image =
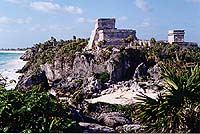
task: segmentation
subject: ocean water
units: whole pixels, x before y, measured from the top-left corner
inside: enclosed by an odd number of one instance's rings
[[[7,82],[9,82],[11,80],[15,80],[17,83],[18,79],[18,78],[21,74],[15,72],[20,69],[24,66],[26,62],[23,61],[19,59],[20,57],[21,56],[22,56],[24,52],[23,51],[19,52],[21,51],[10,51],[8,52],[4,51],[0,51],[0,72],[3,77],[6,78]],[[5,88],[9,89],[14,88],[16,85],[16,83],[11,83],[13,84],[10,84]]]

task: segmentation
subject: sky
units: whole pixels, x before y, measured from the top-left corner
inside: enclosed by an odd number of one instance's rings
[[[120,29],[121,28],[135,29],[137,32],[137,37],[140,39],[149,39],[154,36],[158,40],[167,40],[167,32],[171,29],[185,29],[185,41],[192,41],[200,44],[200,0],[0,0],[0,48],[21,48],[30,47],[34,44],[48,40],[52,36],[56,37],[57,40],[64,39],[64,40],[71,39],[74,35],[81,38],[89,38],[91,31],[94,27],[95,21],[98,18],[116,18],[116,27]]]

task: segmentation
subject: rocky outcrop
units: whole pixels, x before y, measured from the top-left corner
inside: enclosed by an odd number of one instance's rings
[[[103,87],[103,83],[101,82],[93,76],[91,77],[86,78],[83,82],[82,87],[84,94],[88,95],[86,96],[91,96],[95,93],[99,93],[100,89],[101,91]]]
[[[136,68],[140,63],[145,61],[145,57],[141,51],[136,49],[129,48],[125,49],[125,50],[115,54],[111,56],[110,60],[109,58],[107,69],[111,76],[110,80],[117,82],[117,81],[128,80],[132,78],[134,74]]]
[[[98,124],[93,123],[79,122],[79,124],[82,128],[84,133],[113,133],[116,131],[114,129],[107,126],[103,126]]]
[[[25,61],[30,61],[34,56],[37,52],[37,48],[34,47],[30,49],[25,50],[27,51],[19,58]]]
[[[125,117],[125,115],[119,112],[112,112],[108,113],[103,113],[98,117],[98,121],[101,123],[113,128],[118,127],[116,126],[121,126],[126,124],[130,124],[131,122],[130,120]]]
[[[163,87],[159,87],[152,82],[139,82],[139,83],[133,80],[128,80],[130,81],[124,81],[113,84],[109,84],[109,87],[106,89],[102,91],[101,91],[99,96],[91,99],[87,99],[88,102],[93,104],[99,102],[101,102],[113,104],[130,105],[135,103],[139,100],[136,99],[138,93],[139,95],[142,91],[142,93],[152,98],[156,98],[159,92],[158,93],[158,88],[162,88]],[[158,84],[160,84],[160,86],[162,86],[162,82]]]
[[[122,133],[141,133],[145,131],[143,130],[147,127],[145,126],[143,126],[139,124],[126,124],[122,126],[119,126],[116,128],[117,132]]]
[[[133,78],[134,79],[136,80],[140,78],[145,76],[145,77],[149,75],[147,72],[147,68],[145,64],[146,63],[141,62],[143,63],[139,64],[135,71]]]
[[[147,71],[150,76],[155,80],[157,81],[161,79],[161,75],[162,71],[161,66],[160,68],[159,64],[154,65],[151,69],[150,67]]]
[[[72,61],[68,62],[68,61],[67,57],[63,58],[65,57],[57,57],[59,58],[55,58],[53,61],[53,63],[49,64],[47,63],[40,65],[40,69],[44,71],[45,71],[47,77],[50,82],[52,82],[59,79],[66,78],[72,74],[72,66],[70,62],[74,62]]]
[[[38,86],[39,89],[46,90],[49,88],[48,80],[44,71],[40,70],[38,70],[32,74],[30,72],[30,74],[28,73],[22,76],[16,87],[22,89],[22,90],[26,90],[35,86]]]
[[[76,77],[80,77],[87,76],[93,73],[97,73],[104,72],[106,70],[106,66],[107,66],[105,61],[103,61],[103,59],[98,55],[94,53],[86,52],[88,53],[76,53],[75,58],[73,64],[73,69],[72,67],[73,73],[73,75]]]

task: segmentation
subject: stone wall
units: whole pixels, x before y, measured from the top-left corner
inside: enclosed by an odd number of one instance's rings
[[[104,38],[98,38],[101,40],[107,40],[105,41],[110,40],[121,40],[125,38],[126,38],[131,35],[131,37],[132,35],[134,39],[136,39],[136,35],[135,37],[136,32],[135,30],[117,29],[105,29],[104,31],[103,29],[103,33],[101,30],[98,34],[102,37]]]
[[[89,45],[88,43],[87,49],[97,48],[99,42],[103,41],[104,43],[104,45],[120,45],[124,44],[123,39],[128,38],[126,37],[132,36],[133,38],[133,40],[137,40],[136,34],[136,30],[128,29],[119,29],[115,28],[115,19],[111,18],[112,19],[107,18],[109,19],[98,19],[95,25],[95,29],[93,30],[91,35],[90,38]]]
[[[95,24],[95,29],[101,30],[102,29],[115,29],[115,19],[114,18],[111,18],[107,19],[97,19],[96,26]]]

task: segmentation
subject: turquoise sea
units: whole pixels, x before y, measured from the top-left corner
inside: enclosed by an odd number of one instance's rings
[[[0,51],[0,72],[3,77],[7,79],[8,82],[13,79],[14,80],[18,81],[18,77],[22,74],[17,74],[16,71],[20,69],[24,66],[25,62],[19,59],[20,57],[21,56],[22,56],[24,52],[23,51],[19,52],[21,51],[7,51],[9,52],[4,51]],[[17,85],[15,84],[11,84],[6,88],[9,89],[13,88]]]

